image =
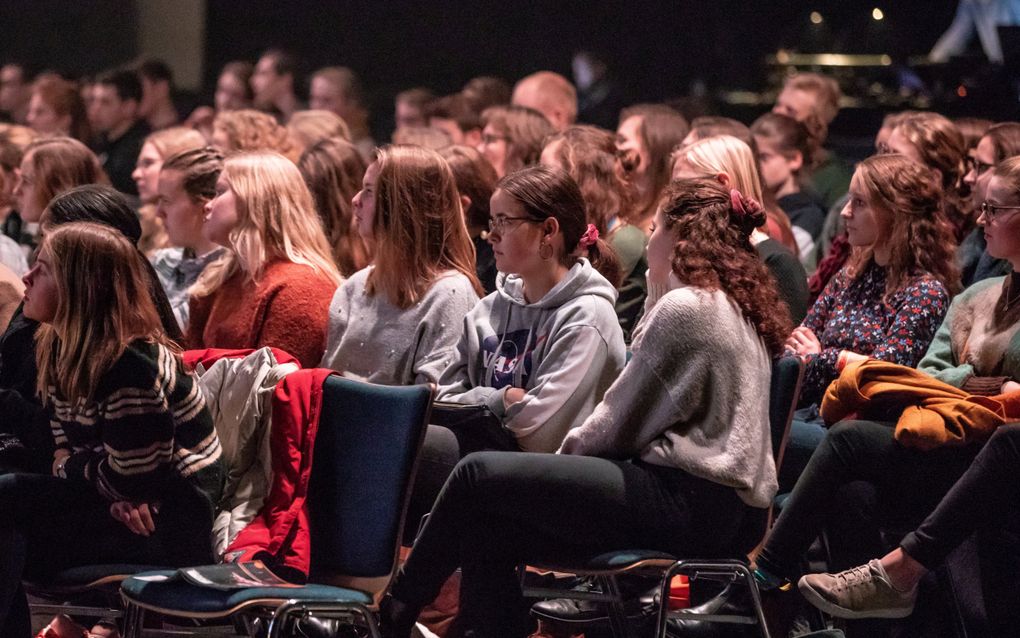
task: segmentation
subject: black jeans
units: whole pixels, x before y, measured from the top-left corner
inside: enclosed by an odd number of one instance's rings
[[[408,512],[403,541],[403,545],[412,545],[421,521],[430,512],[447,480],[461,459],[474,452],[485,451],[503,451],[514,452],[520,450],[512,433],[495,423],[474,423],[466,426],[452,427],[429,424],[425,436]]]
[[[443,489],[427,523],[392,588],[392,597],[413,615],[434,599],[443,583],[460,566],[462,570],[460,614],[464,629],[485,636],[522,636],[521,594],[515,568],[523,563],[563,565],[580,564],[600,554],[616,550],[651,549],[682,556],[737,558],[751,549],[758,539],[744,539],[742,532],[764,518],[764,511],[746,506],[733,488],[697,478],[672,468],[582,456],[522,453],[483,452],[470,455],[459,463]]]
[[[843,421],[830,428],[797,482],[757,560],[758,566],[777,576],[794,577],[804,553],[830,520],[840,512],[833,509],[840,500],[835,497],[849,484],[856,481],[866,481],[874,486],[880,514],[890,525],[913,527],[930,512],[968,467],[977,452],[977,446],[941,448],[926,452],[901,446],[894,440],[892,424],[863,421]]]
[[[970,467],[949,491],[935,509],[914,532],[909,533],[900,543],[905,552],[929,569],[939,566],[952,551],[976,530],[1003,528],[1020,510],[1020,424],[1011,424],[999,428],[974,460]]]
[[[101,498],[92,485],[84,481],[68,480],[43,475],[7,474],[0,477],[0,628],[1,636],[28,636],[30,631],[27,605],[21,586],[22,578],[41,580],[61,569],[88,564],[125,563],[165,566],[182,566],[212,562],[211,539],[212,513],[201,497],[188,486],[174,482],[168,486],[155,519],[156,531],[149,538],[134,534],[110,515],[108,502]]]

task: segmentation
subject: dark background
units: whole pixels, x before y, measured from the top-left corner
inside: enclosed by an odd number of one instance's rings
[[[268,46],[283,46],[299,52],[310,70],[329,64],[349,65],[361,75],[372,102],[377,129],[384,129],[392,111],[392,96],[399,90],[422,84],[441,94],[458,90],[470,77],[483,74],[498,75],[512,81],[536,69],[553,69],[570,77],[570,59],[575,49],[586,48],[605,58],[629,101],[663,100],[687,95],[695,81],[710,93],[722,89],[763,90],[776,82],[762,61],[781,47],[804,52],[887,53],[897,61],[926,53],[951,21],[956,2],[934,0],[836,1],[715,0],[656,2],[474,0],[306,2],[255,0],[207,0],[206,50],[194,53],[204,57],[204,91],[193,98],[207,101],[219,69],[230,59],[253,59]],[[0,58],[26,60],[73,76],[94,73],[144,54],[137,43],[137,0],[1,0],[0,5]],[[880,23],[871,19],[871,9],[879,5],[886,17]],[[813,26],[808,17],[811,11],[821,12],[825,22]]]

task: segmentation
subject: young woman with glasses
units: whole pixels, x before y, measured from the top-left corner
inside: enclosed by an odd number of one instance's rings
[[[968,170],[963,179],[970,188],[972,200],[976,207],[986,200],[987,187],[996,166],[1006,159],[1020,154],[1020,122],[1004,122],[991,127],[986,131],[977,144],[972,157],[968,157]],[[957,253],[957,261],[960,267],[962,284],[967,286],[987,278],[1001,276],[1010,272],[1010,265],[1006,260],[993,258],[987,253],[984,229],[979,227],[972,230],[962,241]]]

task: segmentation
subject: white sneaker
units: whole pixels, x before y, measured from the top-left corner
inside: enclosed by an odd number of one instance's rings
[[[874,618],[903,618],[912,614],[917,595],[917,587],[905,593],[893,587],[886,572],[877,558],[867,564],[836,574],[811,574],[803,576],[798,583],[799,590],[811,604],[834,617],[849,619]]]

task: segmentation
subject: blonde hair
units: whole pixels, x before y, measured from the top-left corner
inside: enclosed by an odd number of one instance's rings
[[[273,117],[263,112],[251,109],[220,112],[213,121],[213,129],[220,128],[227,137],[227,147],[220,150],[225,154],[250,151],[275,151],[296,162],[299,152],[295,147],[286,128],[278,124]]]
[[[191,128],[177,126],[160,130],[152,133],[145,138],[145,143],[150,144],[156,149],[162,159],[166,159],[173,155],[189,150],[205,147],[207,143],[202,134]]]
[[[102,377],[117,361],[133,340],[142,339],[176,350],[176,346],[167,336],[150,291],[150,280],[143,257],[128,238],[102,224],[87,222],[73,222],[52,228],[45,236],[42,250],[48,252],[52,274],[57,288],[56,312],[52,321],[41,325],[36,334],[37,387],[45,403],[52,386],[63,399],[74,402],[91,400]],[[113,284],[96,286],[96,278],[101,276]]]
[[[730,178],[732,187],[737,189],[746,197],[752,197],[759,201],[763,201],[762,187],[757,168],[757,164],[751,148],[744,142],[732,136],[720,135],[699,140],[674,152],[673,157],[674,161],[683,160],[698,170],[714,176],[719,173],[726,173]]]
[[[448,164],[436,151],[416,146],[391,145],[380,148],[376,161],[379,169],[373,226],[375,266],[368,275],[366,290],[370,296],[382,291],[396,307],[407,308],[420,300],[442,272],[454,269],[469,279],[480,297],[483,293],[475,269],[475,252],[464,221],[460,199],[454,176]]]
[[[347,124],[338,114],[325,110],[304,110],[296,112],[292,115],[287,125],[287,129],[293,141],[303,149],[307,148],[326,138],[340,138],[346,141],[351,141],[351,134]]]
[[[239,270],[249,279],[257,282],[269,261],[280,259],[309,266],[339,286],[341,280],[307,186],[294,163],[278,153],[259,151],[234,154],[225,160],[222,175],[235,195],[239,222],[229,235],[231,250],[204,270],[191,291],[192,295],[203,296],[214,292],[232,275]]]

